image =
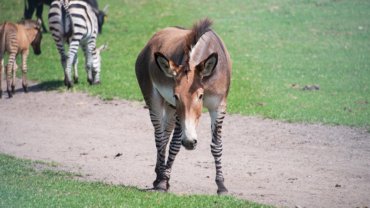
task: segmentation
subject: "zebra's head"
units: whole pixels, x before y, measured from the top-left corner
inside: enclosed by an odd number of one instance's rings
[[[102,28],[105,21],[108,16],[107,15],[107,11],[109,6],[107,5],[106,5],[103,10],[99,10],[97,13],[98,25],[98,33],[101,34],[102,32]]]
[[[88,80],[90,84],[100,84],[100,80],[101,62],[101,52],[107,49],[108,48],[107,44],[105,44],[101,46],[100,47],[95,49],[95,53],[92,54],[96,57],[94,57],[93,68],[92,73],[92,77],[89,77]]]

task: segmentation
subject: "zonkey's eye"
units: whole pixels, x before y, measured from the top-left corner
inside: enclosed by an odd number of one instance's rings
[[[203,94],[200,94],[199,96],[199,100],[202,100],[203,98]]]

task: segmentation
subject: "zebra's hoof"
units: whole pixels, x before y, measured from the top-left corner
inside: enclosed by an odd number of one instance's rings
[[[98,85],[102,82],[98,81],[95,81],[94,80],[93,85]]]
[[[69,89],[73,87],[73,86],[72,82],[68,81],[67,82],[65,85],[67,86],[67,89]]]
[[[15,86],[13,85],[11,86],[12,90],[11,91],[14,96],[15,93]]]
[[[65,87],[66,85],[68,89],[72,88],[73,87],[73,83],[68,79],[65,79],[64,81]]]
[[[93,81],[89,79],[87,80],[90,85],[94,84],[93,83]]]
[[[2,97],[2,91],[0,89],[0,100]]]
[[[69,87],[68,88],[68,89],[74,86],[73,85],[73,84],[71,79],[69,78],[67,77],[69,76],[65,76],[64,81],[65,86]]]
[[[77,84],[79,83],[78,78],[79,77],[75,78],[77,77],[74,78],[74,83]]]

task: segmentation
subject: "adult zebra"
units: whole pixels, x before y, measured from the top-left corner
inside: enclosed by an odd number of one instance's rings
[[[50,6],[53,0],[24,0],[25,4],[24,11],[23,19],[32,19],[32,17],[36,9],[36,18],[41,19],[42,23],[43,32],[47,32],[42,16],[43,12],[43,6],[45,5]],[[99,10],[99,8],[97,0],[82,0],[90,4],[95,10],[95,12],[98,18],[99,33],[103,32],[102,31],[102,26],[104,23],[105,18],[107,17],[107,13],[108,5],[105,6],[103,10]]]
[[[80,45],[81,45],[85,56],[85,66],[88,76],[88,82],[91,84],[100,84],[100,71],[101,65],[100,52],[107,47],[104,45],[99,48],[96,48],[96,40],[98,33],[98,19],[94,8],[90,4],[85,1],[78,1],[60,0],[51,2],[48,18],[49,22],[49,28],[56,43],[56,45],[61,57],[61,61],[64,71],[65,76],[64,81],[65,85],[69,88],[73,86],[71,77],[72,65],[74,66],[74,82],[78,83],[77,60],[77,52]],[[69,45],[68,55],[65,53],[64,44],[66,41]]]

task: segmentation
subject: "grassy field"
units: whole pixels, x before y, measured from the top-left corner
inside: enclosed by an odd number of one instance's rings
[[[266,206],[248,202],[231,197],[225,197],[197,195],[179,196],[155,192],[150,192],[128,187],[109,185],[97,182],[82,182],[75,179],[80,176],[74,174],[52,170],[56,168],[56,164],[49,164],[42,162],[33,162],[26,160],[20,160],[0,153],[0,207],[136,207],[187,207],[191,208],[196,207],[237,207],[262,208]]]
[[[214,29],[222,37],[230,52],[233,62],[233,75],[228,108],[228,112],[249,115],[254,115],[294,122],[317,122],[369,127],[370,121],[370,0],[300,0],[268,0],[256,1],[248,0],[212,1],[208,0],[202,1],[189,0],[185,2],[178,0],[167,1],[153,0],[99,0],[100,6],[110,4],[109,17],[98,40],[99,44],[108,43],[110,49],[103,54],[102,73],[102,85],[90,87],[86,81],[86,74],[83,68],[83,59],[80,54],[80,78],[82,82],[75,89],[89,92],[104,99],[121,98],[133,100],[142,100],[134,73],[134,63],[139,52],[153,34],[163,27],[178,25],[189,27],[194,21],[207,16],[214,20]],[[53,89],[62,87],[63,75],[56,48],[50,34],[45,34],[42,47],[43,53],[40,57],[30,56],[29,63],[29,78],[45,83],[45,88]],[[9,20],[17,21],[22,15],[24,0],[13,0],[0,2],[0,21]],[[318,85],[320,90],[301,90],[308,85]]]

